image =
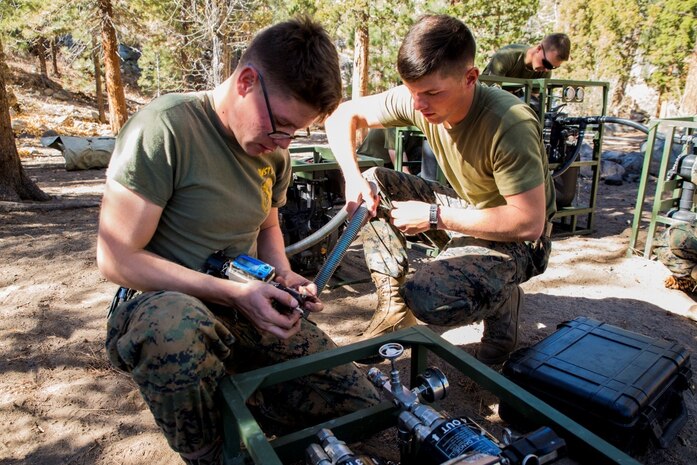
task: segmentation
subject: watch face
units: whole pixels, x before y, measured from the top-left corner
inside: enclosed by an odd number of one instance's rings
[[[431,229],[437,229],[438,225],[438,208],[439,208],[437,204],[432,204],[430,205],[429,216],[429,224]]]

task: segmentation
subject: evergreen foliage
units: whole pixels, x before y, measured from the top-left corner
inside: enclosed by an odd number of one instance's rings
[[[355,32],[359,26],[368,32],[368,92],[378,92],[399,83],[395,62],[399,45],[409,26],[423,13],[446,13],[460,18],[470,26],[478,42],[477,66],[483,68],[496,50],[510,43],[536,44],[549,32],[567,32],[572,40],[571,60],[555,73],[555,77],[582,80],[601,80],[610,82],[614,108],[620,106],[627,86],[641,76],[665,100],[679,102],[686,87],[689,59],[697,39],[697,0],[586,0],[582,2],[562,2],[554,0],[164,0],[114,0],[114,23],[119,41],[140,50],[138,87],[152,96],[167,92],[209,88],[225,79],[234,67],[239,54],[256,31],[275,22],[300,14],[307,14],[322,22],[335,39],[341,55],[347,94],[351,94]],[[85,77],[85,88],[92,83],[91,37],[99,29],[94,0],[73,0],[61,3],[38,0],[2,0],[0,4],[0,26],[8,51],[36,54],[36,41],[63,38],[61,52],[69,65],[80,69]]]

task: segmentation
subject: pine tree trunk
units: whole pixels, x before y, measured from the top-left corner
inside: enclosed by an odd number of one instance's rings
[[[11,73],[9,68],[6,63],[2,62],[0,65],[0,74],[4,74],[5,89],[8,102],[8,107],[15,110],[15,112],[21,112],[21,107],[10,85],[11,79]]]
[[[102,80],[101,69],[99,58],[98,46],[96,37],[93,34],[92,39],[92,55],[95,77],[95,84],[96,100],[98,111],[98,121],[103,124],[107,122],[105,111]]]
[[[46,57],[47,53],[47,40],[43,37],[38,37],[35,41],[35,47],[36,51],[39,61],[40,77],[43,83],[48,87],[50,83],[48,76],[47,67]]]
[[[656,112],[654,116],[657,118],[661,118],[663,116],[661,115],[663,104],[663,93],[664,95],[663,89],[657,89],[658,95],[656,108]]]
[[[680,113],[684,116],[697,116],[697,43],[691,55],[688,59],[688,67],[689,65],[684,91],[681,100]]]
[[[612,113],[617,114],[616,112],[621,109],[621,104],[624,99],[627,82],[627,76],[623,75],[619,77],[613,93],[610,105],[611,110]]]
[[[57,45],[57,40],[58,40],[55,36],[54,38],[51,42],[50,46],[51,50],[52,65],[53,69],[53,74],[58,77],[60,77],[60,73],[58,69],[57,61],[57,57],[58,51],[59,49]]]
[[[367,95],[368,87],[368,61],[369,45],[368,14],[366,9],[357,10],[358,26],[355,31],[354,40],[354,62],[352,82],[352,99]],[[366,136],[368,131],[364,128],[357,133],[358,140],[363,140]]]
[[[367,94],[368,86],[368,62],[369,44],[368,15],[364,11],[358,12],[359,18],[359,25],[355,31],[354,67],[353,71],[352,94],[352,99],[354,99]]]
[[[229,44],[229,40],[223,40],[223,62],[222,81],[226,80],[232,73],[234,69],[233,62],[233,51]]]
[[[182,44],[179,48],[180,66],[182,70],[182,84],[185,89],[188,89],[190,85],[194,82],[193,71],[193,66],[191,65],[187,51],[189,43],[190,24],[186,17],[186,13],[184,8],[180,8],[180,16],[179,21],[182,30],[181,34],[182,40]]]
[[[211,38],[211,61],[209,81],[209,87],[217,87],[222,82],[221,78],[223,65],[222,48],[222,41],[216,32]]]
[[[45,201],[52,198],[42,191],[26,174],[22,166],[17,150],[11,125],[5,79],[5,73],[0,71],[0,200],[5,201],[32,200]],[[5,58],[1,40],[0,42],[0,69],[5,68]]]
[[[126,104],[120,69],[120,60],[117,51],[118,44],[116,37],[116,32],[112,21],[113,15],[111,0],[98,0],[101,17],[102,47],[104,52],[104,57],[106,81],[106,86],[109,104],[111,129],[114,134],[117,134],[128,118],[128,114]]]

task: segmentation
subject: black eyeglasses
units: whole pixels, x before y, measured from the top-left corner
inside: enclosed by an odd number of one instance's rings
[[[276,129],[275,120],[271,109],[267,91],[263,78],[260,72],[254,68],[250,65],[255,70],[258,76],[267,109],[269,116],[272,128],[271,132],[267,133],[268,137],[278,140],[283,139],[296,139],[298,136],[287,133],[283,131],[279,131]]]
[[[557,67],[552,65],[551,62],[548,61],[546,57],[546,53],[544,47],[542,43],[540,43],[540,46],[542,50],[543,54],[542,65],[543,63],[544,68],[548,70],[552,70],[557,69]]]

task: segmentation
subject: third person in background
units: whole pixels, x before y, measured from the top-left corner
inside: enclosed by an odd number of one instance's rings
[[[569,57],[571,45],[568,36],[563,33],[555,33],[546,36],[540,43],[534,46],[529,46],[522,44],[514,44],[505,46],[494,54],[482,73],[484,75],[489,75],[527,79],[549,79],[552,75],[552,71],[560,67]]]

